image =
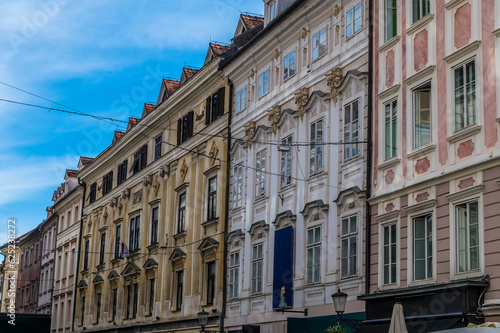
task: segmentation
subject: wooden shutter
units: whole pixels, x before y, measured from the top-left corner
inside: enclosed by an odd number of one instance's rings
[[[194,124],[194,111],[189,111],[187,117],[187,132],[186,139],[187,139],[193,136]]]
[[[113,182],[113,171],[110,171],[108,175],[108,192],[111,191]]]
[[[142,169],[146,167],[147,163],[147,144],[141,147],[141,160],[140,169]]]
[[[179,119],[177,125],[177,145],[181,144],[182,140],[182,119]]]
[[[206,101],[205,121],[206,126],[207,125],[210,124],[211,120],[211,97],[209,96]]]
[[[123,161],[122,166],[122,177],[121,182],[124,182],[126,180],[127,176],[128,161],[127,159]]]
[[[225,96],[225,87],[223,87],[218,90],[217,97],[218,98],[217,103],[216,117],[218,118],[224,114]]]
[[[122,174],[122,164],[119,164],[117,168],[117,186],[121,184],[122,177],[121,172]]]
[[[105,175],[104,177],[103,175],[102,188],[102,195],[104,196],[106,194],[107,180],[107,175]]]

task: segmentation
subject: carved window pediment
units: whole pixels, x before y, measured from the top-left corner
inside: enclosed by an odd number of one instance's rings
[[[238,229],[231,231],[228,235],[228,243],[230,244],[237,241],[242,240],[245,238],[244,232],[240,229]]]
[[[328,211],[329,207],[329,205],[324,203],[323,200],[316,200],[306,204],[301,212],[305,217],[311,216],[313,212],[322,211]]]
[[[254,222],[250,227],[249,231],[248,231],[251,236],[256,235],[260,230],[260,232],[264,231],[268,231],[269,227],[269,226],[265,221],[261,220],[261,221]]]
[[[276,230],[277,230],[290,226],[294,225],[296,220],[296,216],[297,215],[293,214],[291,210],[286,210],[286,211],[279,213],[276,217],[275,221],[271,222],[276,226]]]
[[[180,248],[175,248],[169,258],[171,262],[174,269],[175,270],[185,268],[186,253],[179,249]]]
[[[134,263],[133,262],[129,262],[125,267],[122,272],[121,275],[125,277],[135,276],[136,275],[140,274],[141,269]]]

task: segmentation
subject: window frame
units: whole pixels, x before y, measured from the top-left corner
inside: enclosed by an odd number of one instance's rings
[[[267,157],[267,149],[259,150],[255,155],[255,180],[254,184],[255,194],[255,199],[258,199],[266,197],[266,175],[267,171],[266,167]]]
[[[432,273],[433,273],[431,277],[423,280],[415,280],[415,263],[407,266],[408,272],[408,285],[423,285],[435,282],[436,280],[436,236],[436,224],[433,220],[432,226]],[[410,214],[407,215],[408,225],[408,258],[413,260],[415,251],[414,240],[414,221],[416,218],[432,216],[434,220],[434,218],[436,215],[436,211],[435,206],[433,208],[426,210],[420,211]]]
[[[106,233],[105,231],[100,234],[99,249],[99,261],[98,266],[106,264],[105,263],[105,253]]]
[[[183,192],[178,195],[178,202],[177,223],[177,234],[179,234],[185,231],[186,231],[186,224],[185,226],[186,218],[186,212],[187,192]],[[184,201],[182,200],[184,197]]]
[[[322,273],[321,256],[322,258],[322,229],[323,229],[321,225],[317,225],[308,228],[306,232],[306,284],[314,284],[321,283]],[[312,242],[309,241],[309,235],[311,232],[313,236]],[[319,231],[319,239],[316,239],[316,231]],[[310,264],[309,257],[309,253],[312,253],[312,258]],[[316,256],[319,256],[318,262],[319,263],[315,264],[316,260]],[[317,276],[315,276],[315,273],[317,269]]]
[[[239,282],[240,260],[240,251],[237,251],[230,253],[229,258],[228,273],[229,271],[228,286],[228,299],[235,299],[239,297]]]
[[[208,179],[207,209],[207,221],[209,221],[213,220],[217,218],[217,193],[218,187],[217,176],[214,176]],[[211,186],[213,180],[215,183],[215,188],[213,191]]]
[[[152,315],[154,310],[155,298],[155,292],[156,292],[155,288],[156,282],[156,278],[150,278],[152,279],[148,279],[148,289],[149,293],[148,298],[148,315]]]
[[[323,26],[316,31],[312,36],[312,49],[311,53],[312,59],[313,62],[321,58],[327,54],[328,52],[328,26],[326,25],[327,26]],[[320,54],[321,48],[321,46],[324,46],[324,52]],[[322,38],[323,34],[324,36],[324,41]],[[316,39],[317,43],[315,44]]]
[[[411,110],[412,128],[412,146],[413,150],[417,150],[432,144],[433,142],[433,89],[432,80],[427,80],[411,89],[410,94],[411,92],[412,106]],[[429,128],[428,130],[429,142],[423,142],[417,145],[417,113],[420,112],[421,113],[426,111],[426,108],[419,108],[417,111],[417,98],[416,94],[420,92],[424,92],[425,90],[429,90]],[[423,131],[422,129],[420,135],[422,135]],[[423,141],[421,137],[419,141]],[[422,118],[421,114],[419,118]]]
[[[119,259],[121,255],[121,224],[117,224],[115,227],[115,234],[114,251],[115,251],[114,255],[114,259]]]
[[[126,159],[119,164],[118,163],[117,172],[117,185],[115,186],[119,186],[120,185],[127,180],[127,179],[128,159]]]
[[[87,271],[89,268],[89,253],[90,239],[87,238],[85,241],[84,250],[84,256],[83,267],[83,271]]]
[[[453,79],[453,102],[455,119],[454,122],[454,132],[456,132],[466,128],[478,124],[478,114],[477,110],[478,100],[477,96],[478,78],[478,68],[477,63],[476,56],[474,56],[452,67]],[[468,104],[467,88],[471,83],[474,87],[473,92],[474,96],[473,101],[473,121],[469,123]],[[459,127],[457,119],[458,114],[457,109],[457,90],[459,89],[463,92],[463,103],[461,115],[463,119],[462,127]],[[464,74],[463,75],[463,79],[464,81],[461,87],[457,88],[456,76],[456,72],[458,69],[462,69]],[[474,77],[472,82],[467,83],[467,66],[473,62]]]
[[[459,203],[454,204],[455,213],[455,217],[454,221],[455,225],[456,244],[456,249],[455,254],[457,258],[456,262],[455,269],[456,274],[462,274],[472,272],[480,271],[480,249],[479,214],[479,200],[475,200]],[[466,227],[467,231],[466,236],[467,258],[466,269],[462,271],[460,270],[461,252],[462,252],[460,244],[461,246],[460,228],[458,219],[459,215],[458,208],[465,205],[466,209]],[[474,247],[470,245],[471,239],[470,207],[472,204],[476,204],[476,223],[474,223],[476,228],[476,238],[477,264],[477,268],[471,268],[471,248]]]
[[[359,251],[360,238],[359,233],[360,229],[359,220],[359,214],[355,213],[341,217],[340,226],[339,225],[340,231],[339,233],[340,237],[340,263],[341,279],[346,279],[358,276],[359,274],[358,264],[360,256],[361,255]],[[343,233],[343,223],[346,219],[348,228],[347,233]],[[344,254],[343,251],[344,241],[347,241],[347,258]],[[352,247],[351,239],[355,239],[354,247],[355,251],[356,251],[354,255],[351,253]],[[343,267],[343,260],[347,260],[347,270],[346,275]],[[355,220],[356,231],[351,230],[353,217]],[[351,265],[354,265],[355,270],[354,274],[351,270]]]
[[[399,280],[399,238],[399,233],[397,220],[392,222],[386,223],[380,226],[380,242],[381,250],[380,262],[381,264],[380,271],[381,279],[380,277],[381,286],[385,287],[390,286],[397,285]],[[386,237],[385,228],[391,228],[394,227],[395,240],[390,239],[392,238],[391,230],[389,230],[389,242],[386,246],[386,242],[385,235]],[[386,276],[385,267],[389,265],[389,271],[388,282],[386,282]],[[389,251],[388,257],[389,261],[387,264],[385,260],[386,258],[385,252],[388,247]],[[392,265],[394,265],[395,275],[393,281],[391,274]],[[393,254],[396,261],[392,262]]]
[[[284,150],[280,151],[280,188],[283,188],[291,184],[292,184],[293,170],[293,156],[292,152],[293,146],[292,147],[293,141],[293,133],[284,138],[281,142],[281,147],[288,147],[288,150]]]
[[[430,0],[412,0],[411,12],[412,18],[412,23],[414,23],[420,20],[425,17],[431,13],[431,5]],[[422,8],[425,2],[426,10]],[[419,13],[415,13],[415,9],[417,9]]]
[[[214,304],[214,300],[216,293],[216,272],[217,270],[215,261],[210,261],[205,264],[206,274],[206,290],[205,294],[206,298],[206,305],[212,305]],[[211,268],[213,268],[213,273],[211,272]]]
[[[385,42],[389,41],[394,38],[398,36],[399,31],[398,22],[397,17],[398,19],[398,11],[399,9],[397,0],[384,0],[384,17],[383,23],[384,21],[383,29],[384,27],[384,32]],[[395,31],[391,31],[391,35],[389,35],[389,16],[392,16],[393,25],[392,30],[396,30]],[[392,8],[388,8],[388,2],[390,1],[394,1],[393,5],[396,7]],[[388,13],[391,9],[392,13]]]
[[[243,163],[237,163],[233,168],[233,186],[232,201],[232,205],[233,209],[237,209],[243,206],[244,197],[243,199],[244,191],[244,186],[243,179],[244,181],[243,172]],[[240,197],[238,200],[238,196]]]
[[[235,114],[237,114],[245,110],[246,108],[246,86],[244,86],[236,92],[235,97],[236,104],[235,107]]]
[[[140,250],[140,237],[141,231],[140,233],[141,215],[139,214],[137,215],[131,216],[129,220],[129,252],[131,253],[136,252]]]
[[[269,12],[268,10],[269,16],[269,22],[273,21],[277,16],[278,8],[277,9],[278,0],[274,0],[269,3],[268,6]]]
[[[184,270],[179,270],[174,272],[175,274],[175,298],[176,296],[175,303],[175,310],[173,311],[180,311],[182,310],[184,286]]]
[[[270,72],[269,68],[260,73],[258,76],[258,97],[259,99],[269,94],[270,90],[270,75],[269,77]],[[262,77],[262,82],[261,80]],[[267,82],[266,80],[267,77]]]
[[[297,50],[293,49],[288,54],[283,57],[283,80],[285,81],[295,76],[297,71],[296,70],[296,51]],[[293,62],[291,62],[292,56],[293,54]]]
[[[163,155],[161,154],[162,146],[162,134],[164,133],[159,133],[155,138],[155,147],[154,160],[160,159],[159,158]]]
[[[398,118],[398,100],[399,99],[395,98],[390,100],[383,103],[384,120],[384,161],[398,156]],[[387,108],[389,105],[389,123],[387,116]],[[388,139],[387,126],[389,126],[389,144],[387,141]]]
[[[151,208],[151,223],[150,236],[150,240],[149,245],[153,245],[158,243],[158,237],[159,217],[159,206],[155,206]],[[156,212],[156,220],[155,217],[155,210]]]
[[[311,122],[309,126],[310,145],[309,146],[309,175],[311,176],[319,173],[324,170],[324,151],[322,143],[323,143],[325,134],[325,126],[326,122],[324,118],[322,117]],[[321,137],[322,138],[318,139],[318,124],[321,123]],[[313,130],[313,124],[314,125],[314,132]],[[313,132],[315,133],[313,137]],[[318,144],[318,147],[315,146]]]
[[[362,111],[363,111],[360,98],[356,98],[344,104],[343,109],[343,128],[342,126],[343,134],[343,161],[354,159],[360,156],[360,146],[359,142],[362,135]],[[355,103],[357,106],[357,117],[358,118],[354,119],[354,107]],[[348,107],[349,109],[349,123],[347,123],[347,115],[346,117]],[[356,134],[356,138],[354,135],[354,124],[356,124]],[[346,139],[346,133],[349,133],[349,137]],[[345,142],[349,142],[348,144]]]
[[[262,294],[263,290],[264,266],[264,243],[262,242],[252,246],[251,269],[251,295]],[[255,256],[254,249],[257,249],[257,256]],[[260,275],[258,275],[259,271],[260,266]],[[259,247],[260,249],[260,257],[259,254]],[[254,270],[254,268],[255,267],[258,269]]]
[[[95,202],[96,201],[97,191],[97,182],[93,182],[90,186],[89,191],[89,204],[91,204]]]
[[[347,9],[345,16],[345,35],[346,39],[349,39],[360,32],[361,32],[362,28],[363,11],[363,7],[361,2],[355,4],[351,7]],[[356,18],[356,9],[359,5],[359,16],[360,17]],[[356,21],[358,21],[359,19],[359,30],[356,31]],[[350,15],[351,16],[351,20],[348,24],[348,19]],[[350,34],[349,32],[348,28],[351,28]]]

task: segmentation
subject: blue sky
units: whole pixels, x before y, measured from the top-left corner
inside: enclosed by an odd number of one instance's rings
[[[263,13],[263,0],[219,0],[215,1],[187,0],[170,1],[164,0],[81,1],[57,0],[3,0],[0,4],[0,81],[86,113],[127,120],[129,116],[140,116],[144,102],[156,101],[162,77],[179,78],[183,65],[202,67],[209,40],[229,42],[234,33],[240,12]],[[94,119],[8,103],[0,101],[0,227],[0,244],[6,241],[8,217],[18,218],[17,235],[27,232],[42,222],[46,215],[45,208],[51,204],[52,193],[63,180],[65,168],[76,169],[79,156],[95,157],[111,143],[113,131],[124,124],[109,124]],[[57,108],[62,107],[0,84],[0,99],[5,99]]]

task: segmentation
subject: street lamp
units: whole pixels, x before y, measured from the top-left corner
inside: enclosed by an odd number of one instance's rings
[[[201,327],[201,332],[205,332],[205,326],[207,325],[209,313],[203,310],[202,308],[202,311],[198,313],[198,316],[199,324]]]
[[[333,301],[334,307],[335,310],[338,316],[338,323],[340,323],[342,316],[345,311],[347,297],[348,295],[347,294],[340,291],[340,289],[335,293],[331,295]]]

